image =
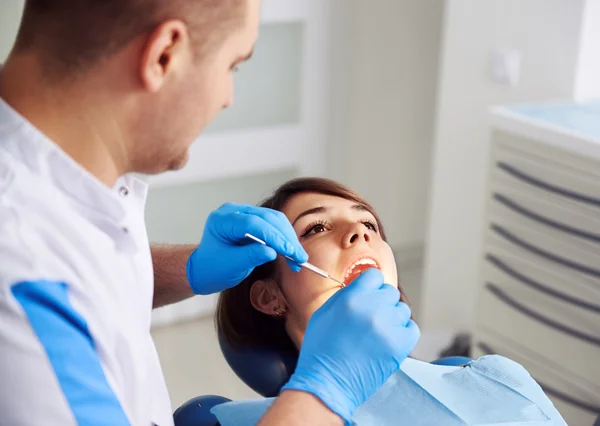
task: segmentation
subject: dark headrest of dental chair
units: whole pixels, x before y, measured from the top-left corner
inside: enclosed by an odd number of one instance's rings
[[[290,352],[286,353],[277,352],[271,349],[247,349],[241,350],[234,348],[221,336],[219,336],[219,345],[224,356],[229,365],[239,378],[248,386],[259,394],[265,397],[274,397],[278,395],[281,388],[289,379],[295,370],[298,354]]]
[[[233,347],[219,334],[219,344],[222,352],[230,367],[243,382],[257,393],[267,398],[277,396],[281,388],[288,381],[295,369],[298,353],[282,353],[274,350],[262,349],[239,349]],[[218,426],[217,418],[209,411],[215,406],[230,401],[226,398],[213,395],[205,395],[190,400],[177,409],[174,414],[175,426]],[[447,357],[432,363],[443,365],[457,365],[466,364],[472,360],[462,357]]]
[[[296,366],[298,354],[290,352],[286,353],[278,352],[273,350],[248,348],[240,349],[232,347],[223,336],[219,334],[218,339],[221,350],[229,366],[246,385],[259,394],[267,398],[277,396],[281,388],[287,382],[294,371]],[[205,395],[190,400],[177,409],[174,414],[175,426],[218,426],[217,418],[210,411],[214,406],[231,401],[226,398],[213,395]]]

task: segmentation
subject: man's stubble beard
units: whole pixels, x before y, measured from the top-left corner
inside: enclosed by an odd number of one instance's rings
[[[156,175],[171,171],[176,171],[182,169],[187,163],[189,159],[189,147],[178,153],[157,149],[149,149],[142,154],[139,150],[138,153],[143,155],[138,155],[136,160],[131,164],[130,172],[152,175]]]
[[[176,171],[181,169],[185,167],[187,164],[189,160],[189,148],[187,148],[183,153],[173,159],[170,164],[167,171]]]

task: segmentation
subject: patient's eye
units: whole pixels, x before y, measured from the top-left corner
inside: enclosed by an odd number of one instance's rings
[[[370,220],[365,220],[361,222],[370,230],[375,231],[373,232],[378,232],[378,228],[377,224]]]
[[[301,238],[305,238],[311,235],[312,235],[324,232],[327,230],[328,224],[326,221],[315,221],[317,222],[313,222],[307,226],[304,232],[301,236]]]

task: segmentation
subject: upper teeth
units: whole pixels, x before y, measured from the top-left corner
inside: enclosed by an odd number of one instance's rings
[[[350,267],[347,270],[344,277],[344,281],[349,277],[357,266],[362,265],[371,265],[377,268],[378,266],[376,262],[372,259],[368,258],[364,258],[357,261]]]

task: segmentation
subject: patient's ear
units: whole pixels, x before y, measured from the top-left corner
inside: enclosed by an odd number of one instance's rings
[[[271,316],[281,316],[287,309],[287,305],[284,297],[274,281],[270,280],[257,280],[252,286],[250,292],[250,300],[253,307],[257,310]]]

